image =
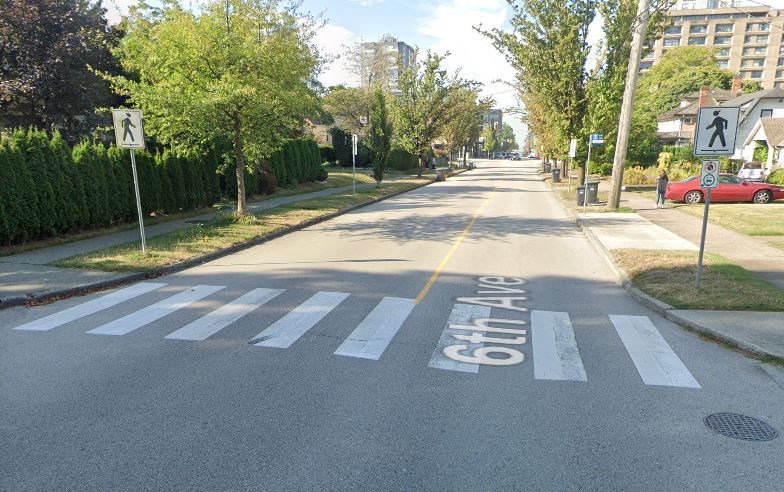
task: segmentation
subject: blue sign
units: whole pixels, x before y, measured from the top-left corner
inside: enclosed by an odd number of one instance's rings
[[[590,139],[590,144],[593,145],[603,145],[604,143],[604,139],[603,134],[591,134]]]

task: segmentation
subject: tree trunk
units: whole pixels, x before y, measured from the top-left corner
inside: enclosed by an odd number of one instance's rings
[[[239,118],[236,118],[234,124],[234,150],[236,165],[237,189],[238,194],[237,201],[237,215],[244,216],[247,212],[244,176],[244,156],[241,132],[241,126]]]
[[[424,168],[424,157],[422,156],[418,156],[418,167],[417,169],[418,177],[422,177],[423,172]]]
[[[463,167],[465,168],[467,164],[467,147],[469,146],[464,146],[463,149]]]

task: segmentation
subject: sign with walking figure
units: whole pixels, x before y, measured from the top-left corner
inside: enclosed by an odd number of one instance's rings
[[[142,121],[142,117],[141,110],[135,109],[113,109],[112,113],[117,147],[129,149],[141,149],[145,148],[145,142]]]
[[[703,107],[699,109],[695,130],[693,154],[707,156],[734,155],[740,108],[736,107]]]

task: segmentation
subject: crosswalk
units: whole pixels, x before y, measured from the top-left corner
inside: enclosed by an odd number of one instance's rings
[[[454,303],[426,367],[436,370],[472,374],[492,370],[492,366],[518,365],[531,358],[535,380],[585,383],[589,381],[570,315],[565,312],[530,310],[530,321],[491,318],[490,306]],[[664,386],[696,389],[701,386],[648,317],[609,314],[608,319],[628,355],[629,367],[634,367],[642,384],[653,386]],[[334,351],[333,355],[379,361],[416,308],[416,300],[396,297],[383,297]],[[350,298],[350,293],[319,291],[271,323],[250,340],[247,344],[266,349],[288,349]],[[275,304],[285,289],[255,288],[163,336],[168,340],[205,341],[238,321]],[[218,285],[195,285],[87,331],[91,335],[123,336],[178,312],[187,312],[190,306],[226,288]],[[143,282],[103,295],[53,314],[16,326],[13,330],[46,332],[156,292],[168,284]],[[329,343],[336,343],[331,337],[325,337]]]

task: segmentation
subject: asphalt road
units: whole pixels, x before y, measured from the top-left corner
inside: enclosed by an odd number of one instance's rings
[[[641,306],[616,285],[610,268],[568,217],[529,162],[480,162],[480,168],[205,265],[119,291],[60,301],[47,306],[0,311],[0,490],[160,490],[403,489],[407,490],[570,489],[776,489],[784,480],[784,437],[759,443],[728,438],[707,430],[702,418],[720,411],[757,417],[784,431],[784,371],[704,341]]]

